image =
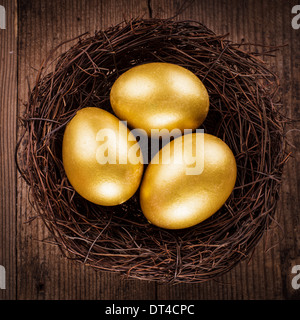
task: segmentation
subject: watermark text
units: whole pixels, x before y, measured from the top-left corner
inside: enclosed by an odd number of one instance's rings
[[[292,9],[292,14],[296,14],[293,18],[291,22],[292,28],[296,30],[300,29],[300,5],[295,5]]]
[[[6,272],[4,266],[0,265],[0,289],[6,289]]]
[[[142,129],[135,129],[131,130],[129,135],[127,134],[128,130],[126,121],[119,121],[119,126],[118,130],[113,130],[109,128],[100,129],[97,133],[96,138],[98,145],[96,152],[96,159],[98,163],[102,165],[107,164],[128,164],[126,163],[136,164],[140,163],[144,164],[148,164],[149,157],[151,154],[151,164],[185,165],[187,175],[198,175],[202,173],[204,168],[204,129],[197,129],[194,136],[192,129],[185,129],[183,133],[180,129],[174,129],[170,131],[166,129],[152,129],[150,140],[146,131]],[[161,147],[164,147],[164,152],[159,152]],[[174,142],[171,146],[170,142],[174,138]]]
[[[300,265],[294,265],[291,271],[292,274],[296,274],[295,275],[292,279],[291,284],[293,289],[297,290],[300,289]]]
[[[0,5],[0,29],[6,29],[6,11],[4,7],[5,6]]]

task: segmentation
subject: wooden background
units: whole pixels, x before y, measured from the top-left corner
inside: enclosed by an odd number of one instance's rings
[[[230,272],[216,280],[199,284],[163,285],[135,280],[126,281],[121,279],[118,274],[98,272],[72,263],[64,259],[56,247],[45,244],[39,241],[48,237],[47,231],[39,219],[31,223],[26,222],[35,215],[28,201],[28,189],[17,173],[14,161],[14,150],[18,135],[18,117],[23,111],[23,104],[27,97],[27,83],[33,84],[37,70],[49,51],[63,41],[76,36],[86,31],[92,32],[134,17],[154,17],[167,18],[173,16],[185,4],[185,9],[175,19],[191,19],[200,21],[219,34],[229,33],[228,38],[235,42],[246,41],[276,46],[286,44],[273,58],[266,57],[266,61],[271,68],[277,72],[281,80],[284,107],[290,117],[300,119],[300,30],[294,30],[291,25],[293,15],[290,9],[300,1],[272,0],[198,0],[186,2],[181,0],[166,1],[158,0],[101,0],[0,0],[0,4],[6,8],[6,30],[0,30],[0,264],[6,268],[6,290],[0,290],[0,299],[183,299],[300,299],[300,290],[292,289],[291,282],[294,275],[290,272],[293,266],[300,263],[300,198],[300,166],[299,162],[300,138],[299,131],[293,130],[288,133],[293,155],[285,167],[281,196],[278,208],[277,217],[281,227],[265,235],[251,259],[241,263]],[[61,46],[60,52],[67,51],[69,44]],[[294,128],[300,128],[299,123]]]

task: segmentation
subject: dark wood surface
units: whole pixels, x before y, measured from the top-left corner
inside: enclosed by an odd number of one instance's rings
[[[235,42],[243,41],[274,46],[288,44],[276,53],[276,57],[265,57],[266,63],[279,75],[282,85],[283,105],[289,116],[300,120],[300,31],[292,28],[291,21],[294,15],[290,12],[297,1],[275,0],[203,0],[199,1],[123,0],[86,0],[0,0],[0,5],[5,6],[7,24],[5,29],[0,31],[0,263],[6,270],[6,290],[0,290],[0,299],[181,299],[300,299],[300,289],[294,289],[291,284],[293,276],[291,272],[293,265],[300,265],[300,166],[299,162],[300,144],[299,123],[287,133],[291,146],[292,156],[285,168],[280,199],[276,218],[281,226],[265,234],[250,260],[242,262],[231,271],[215,281],[210,281],[198,284],[164,285],[135,280],[122,280],[118,274],[98,272],[82,266],[76,265],[62,257],[58,249],[41,241],[50,237],[40,219],[27,223],[35,214],[28,200],[28,188],[17,173],[14,161],[14,149],[19,134],[17,117],[23,114],[23,103],[27,98],[28,84],[33,85],[39,66],[49,51],[62,42],[87,31],[93,32],[134,17],[151,17],[167,18],[178,14],[175,19],[180,20],[190,19],[200,21],[219,34],[229,34],[228,38]],[[58,51],[62,52],[68,49],[69,44],[65,44]]]

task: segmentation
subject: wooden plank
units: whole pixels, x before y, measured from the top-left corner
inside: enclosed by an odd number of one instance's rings
[[[295,290],[291,285],[292,278],[296,275],[291,273],[293,266],[300,265],[300,221],[299,216],[300,194],[300,161],[300,136],[299,132],[300,126],[299,122],[291,126],[292,131],[287,134],[290,142],[294,147],[291,148],[293,158],[289,162],[284,173],[284,180],[281,197],[280,208],[281,223],[283,228],[283,232],[280,243],[280,265],[283,296],[288,299],[300,299],[300,290]],[[284,105],[287,105],[288,116],[295,119],[300,119],[300,81],[299,74],[300,56],[299,52],[300,42],[300,30],[294,30],[291,26],[291,18],[295,16],[291,14],[291,8],[298,3],[294,1],[289,1],[288,4],[282,4],[277,10],[277,16],[282,22],[282,29],[278,28],[277,30],[282,38],[288,45],[282,53],[280,75],[283,81],[283,87]]]
[[[243,262],[230,272],[223,276],[216,282],[208,282],[198,285],[189,285],[185,284],[174,287],[159,286],[157,298],[196,299],[285,299],[300,297],[300,292],[295,290],[291,286],[291,267],[296,264],[300,264],[299,237],[299,192],[300,171],[299,162],[292,160],[287,164],[283,178],[281,199],[278,206],[278,218],[283,230],[282,234],[279,228],[271,234],[265,236],[258,246],[250,262]],[[202,22],[218,34],[224,34],[229,33],[229,39],[236,43],[243,40],[247,42],[270,45],[281,45],[286,43],[290,45],[278,52],[276,58],[265,57],[265,61],[276,71],[281,79],[284,105],[290,117],[299,118],[299,106],[300,88],[299,67],[300,59],[299,55],[300,31],[291,29],[291,10],[295,2],[279,0],[275,1],[261,1],[257,0],[241,1],[237,0],[231,1],[203,0],[205,1],[191,1],[184,11],[175,17],[179,20],[192,19]],[[153,17],[165,18],[174,16],[182,5],[189,1],[176,1],[171,4],[157,0],[151,0]],[[294,131],[290,135],[291,142],[296,146],[293,152],[296,158],[299,157],[299,133]],[[270,248],[278,242],[280,236],[280,244],[273,249],[266,252],[266,248]]]
[[[5,0],[0,2],[2,6],[0,20],[5,19],[5,29],[0,29],[0,171],[0,253],[0,263],[5,269],[5,290],[0,289],[0,299],[14,299],[16,295],[16,260],[15,251],[16,207],[15,201],[16,189],[16,171],[14,161],[14,148],[16,141],[16,126],[17,104],[17,29],[16,18],[17,10],[16,1]]]
[[[29,224],[23,224],[35,214],[28,201],[28,189],[23,180],[18,180],[18,241],[17,245],[18,275],[17,287],[18,299],[153,299],[155,295],[155,284],[146,282],[134,281],[123,281],[117,274],[97,272],[89,268],[77,265],[63,259],[58,248],[44,244],[38,240],[46,239],[49,235],[46,229],[40,220],[36,220]],[[147,1],[94,1],[74,0],[33,1],[21,0],[19,4],[19,59],[18,80],[20,100],[19,115],[24,111],[22,104],[27,98],[27,79],[32,86],[36,76],[36,71],[49,51],[62,42],[88,31],[92,33],[96,30],[103,29],[120,22],[125,18],[129,19],[138,15],[147,13]],[[59,49],[58,54],[66,50],[71,44],[66,44]]]

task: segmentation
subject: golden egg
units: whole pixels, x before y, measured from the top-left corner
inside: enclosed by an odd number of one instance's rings
[[[210,134],[198,133],[193,133],[176,138],[162,148],[153,158],[147,168],[141,185],[140,194],[140,200],[142,211],[149,222],[159,227],[169,229],[180,229],[193,226],[208,218],[221,208],[230,195],[235,185],[237,170],[235,158],[230,148],[220,139]]]
[[[97,204],[107,206],[117,205],[122,203],[129,199],[135,193],[139,186],[143,171],[143,165],[141,158],[139,146],[135,138],[126,126],[113,115],[99,108],[90,107],[79,110],[66,127],[63,139],[62,155],[64,168],[68,179],[73,187],[81,196],[90,201]]]
[[[157,62],[140,65],[132,68],[125,72],[116,80],[111,89],[110,98],[111,105],[117,117],[128,122],[131,127],[145,130],[149,136],[152,128],[154,130],[151,134],[156,135],[157,130],[166,129],[170,131],[174,129],[179,129],[183,132],[184,129],[193,129],[197,128],[202,124],[206,117],[209,109],[209,97],[206,88],[196,75],[187,69],[177,65],[168,63],[155,63]]]

